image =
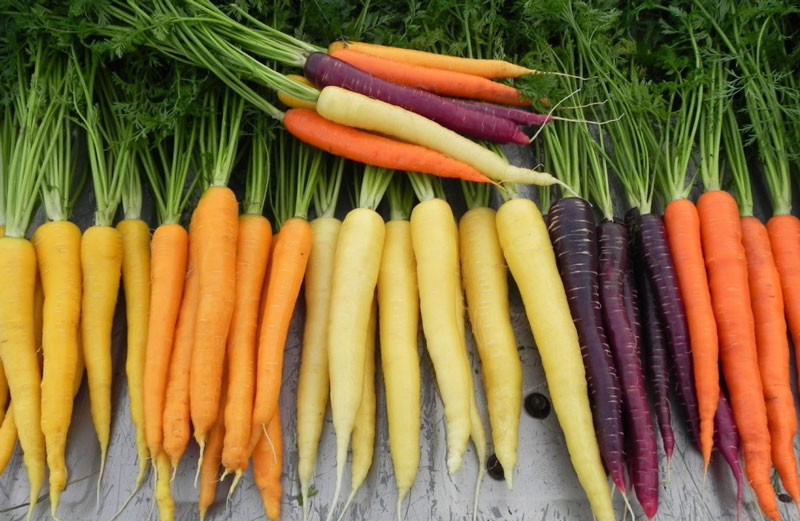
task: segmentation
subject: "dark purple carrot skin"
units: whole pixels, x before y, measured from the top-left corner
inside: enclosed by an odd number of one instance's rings
[[[647,517],[651,518],[656,514],[658,506],[659,482],[656,438],[646,394],[641,360],[637,354],[636,337],[625,306],[624,295],[625,273],[628,261],[627,230],[621,222],[605,221],[598,226],[600,295],[606,334],[613,354],[621,385],[623,400],[623,407],[627,444],[631,452],[627,456],[631,481],[637,497]]]
[[[658,312],[658,306],[652,283],[649,279],[642,256],[642,248],[639,240],[638,225],[640,214],[637,208],[633,208],[626,215],[625,221],[628,228],[629,242],[629,253],[632,260],[629,264],[626,280],[635,286],[629,298],[637,300],[628,305],[634,309],[633,314],[643,361],[653,399],[657,422],[667,460],[671,460],[675,443],[674,432],[671,425],[670,392],[670,365],[664,327]],[[634,278],[634,282],[627,279]]]
[[[674,450],[675,441],[674,434],[671,424],[671,414],[669,397],[670,385],[669,358],[664,329],[659,316],[654,290],[650,281],[646,276],[638,276],[640,287],[639,298],[643,319],[643,341],[642,348],[644,361],[653,398],[656,414],[656,418],[662,440],[663,446],[667,459],[671,460]]]
[[[520,125],[526,126],[537,125],[543,125],[553,120],[552,116],[540,114],[517,108],[485,102],[453,98],[446,98],[456,104],[468,109],[506,119],[510,120]]]
[[[308,56],[304,69],[305,77],[319,87],[337,86],[401,107],[430,119],[456,132],[501,143],[529,144],[530,139],[513,121],[465,108],[444,97],[416,88],[400,85],[378,78],[343,61],[324,53],[313,53]]]
[[[720,453],[727,463],[737,483],[737,519],[740,519],[743,497],[744,484],[739,455],[740,441],[732,410],[728,402],[723,393],[720,393],[719,404],[714,419],[715,432],[714,433],[714,441],[715,447]]]
[[[590,399],[598,442],[604,463],[616,487],[623,492],[627,490],[624,455],[624,435],[622,419],[622,397],[613,357],[604,332],[599,294],[597,242],[593,211],[591,205],[582,198],[568,197],[557,201],[550,209],[548,228],[555,252],[561,278],[564,284],[571,312],[578,334],[585,367]]]
[[[666,236],[665,226],[661,217],[653,214],[640,215],[636,228],[642,257],[649,278],[652,282],[658,308],[666,336],[679,400],[684,412],[695,446],[699,448],[699,412],[694,379],[693,363],[690,348],[687,320]]]

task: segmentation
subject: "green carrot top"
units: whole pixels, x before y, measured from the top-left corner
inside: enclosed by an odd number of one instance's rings
[[[344,159],[338,156],[331,156],[329,160],[331,171],[326,175],[320,175],[316,189],[313,195],[313,199],[315,210],[316,217],[333,217],[335,213],[342,181],[344,169],[346,163]]]
[[[223,87],[222,92],[212,89],[205,93],[203,100],[204,113],[201,118],[197,137],[202,176],[209,186],[227,186],[237,159],[244,111],[244,102],[242,98],[236,95],[229,89]]]
[[[724,117],[722,136],[726,154],[727,162],[732,174],[732,178],[735,190],[734,191],[741,217],[753,216],[753,198],[747,161],[744,151],[740,131],[732,104],[728,104]]]
[[[311,147],[288,135],[286,131],[281,130],[278,135],[272,157],[274,164],[273,170],[276,174],[275,188],[270,202],[276,223],[276,230],[280,228],[284,222],[293,217],[307,219],[310,208],[324,162],[324,151]]]
[[[408,179],[403,176],[395,176],[388,188],[387,195],[390,211],[390,220],[408,220],[411,212],[414,196],[411,185]],[[477,185],[484,186],[482,183]]]
[[[7,110],[4,122],[3,147],[7,150],[3,154],[3,178],[0,183],[4,188],[4,209],[6,236],[20,238],[25,236],[38,201],[38,196],[56,143],[51,139],[54,128],[60,128],[66,116],[62,100],[52,98],[54,93],[63,93],[67,79],[63,74],[64,68],[62,64],[65,58],[57,52],[47,49],[41,38],[31,43],[29,49],[18,49],[15,59],[16,71],[16,95],[14,105]]]
[[[134,160],[133,141],[134,130],[132,121],[122,117],[115,105],[120,96],[108,72],[104,70],[99,73],[99,61],[95,55],[87,53],[81,58],[73,47],[72,58],[78,79],[74,107],[87,134],[88,156],[96,204],[95,224],[99,226],[110,226],[122,197],[122,191]]]
[[[436,198],[445,199],[444,191],[440,179],[431,175],[421,174],[413,172],[409,172],[408,177],[415,195],[418,200],[422,202]]]
[[[188,173],[198,144],[198,128],[203,123],[196,118],[184,116],[182,124],[176,125],[172,136],[159,139],[153,144],[146,142],[138,147],[138,154],[144,171],[149,182],[155,202],[158,219],[161,224],[174,224],[179,223],[196,187],[203,178],[197,171],[187,190]]]
[[[243,203],[243,214],[261,215],[266,201],[266,194],[269,183],[271,171],[270,155],[271,135],[265,120],[257,115],[254,119],[250,150],[250,156],[247,167],[247,173],[245,195]]]
[[[394,171],[370,165],[365,165],[363,169],[363,174],[360,179],[357,176],[356,183],[357,207],[377,210],[378,207],[392,180]]]

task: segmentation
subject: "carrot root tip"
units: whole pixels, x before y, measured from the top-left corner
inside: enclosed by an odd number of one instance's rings
[[[194,487],[197,488],[198,481],[200,472],[202,467],[204,453],[205,445],[205,441],[199,442],[200,450],[197,466],[194,482]]]

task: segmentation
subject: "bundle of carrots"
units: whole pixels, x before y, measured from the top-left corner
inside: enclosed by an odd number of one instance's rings
[[[127,337],[126,375],[138,464],[131,499],[153,468],[153,497],[163,521],[176,517],[171,484],[193,438],[199,449],[195,478],[199,518],[211,516],[218,485],[230,474],[229,500],[250,466],[267,518],[281,517],[284,447],[295,409],[298,477],[303,518],[310,516],[318,451],[329,401],[336,440],[335,486],[325,516],[343,518],[374,467],[379,407],[375,367],[382,373],[399,518],[415,482],[420,461],[422,381],[435,381],[443,408],[447,472],[458,473],[471,440],[478,462],[472,511],[477,519],[482,480],[488,467],[511,488],[517,474],[523,372],[511,319],[507,270],[518,287],[575,473],[597,520],[616,519],[606,473],[632,512],[634,496],[648,519],[657,515],[663,482],[659,450],[670,467],[678,439],[674,425],[680,417],[707,470],[715,447],[736,479],[741,510],[745,474],[762,511],[773,521],[781,518],[773,466],[790,501],[800,507],[788,333],[800,343],[800,221],[792,213],[793,138],[800,138],[797,79],[784,69],[795,58],[784,42],[789,31],[781,9],[762,12],[754,4],[717,13],[698,0],[693,12],[657,10],[652,19],[605,11],[582,0],[522,8],[523,35],[504,34],[507,52],[536,56],[560,73],[547,74],[503,60],[472,57],[497,55],[505,22],[492,6],[485,25],[473,8],[455,9],[441,20],[468,42],[462,57],[348,39],[321,48],[267,25],[240,7],[222,8],[210,0],[151,0],[144,9],[123,0],[113,0],[78,22],[75,12],[19,9],[0,56],[10,77],[0,130],[0,338],[0,471],[5,468],[19,439],[30,486],[29,519],[49,468],[50,515],[55,519],[68,482],[66,447],[75,394],[86,371],[91,414],[99,446],[98,507],[112,431],[112,327],[120,284],[124,291]],[[518,87],[531,75],[548,75],[574,112],[571,119],[534,114]],[[301,289],[306,308],[297,396],[285,397],[284,354]],[[499,145],[529,145],[523,126],[539,125],[549,173],[510,164]],[[74,205],[89,178],[95,210],[91,226],[82,232],[72,220]],[[514,185],[560,186],[560,196],[551,207],[520,197]],[[469,318],[488,411],[489,431],[483,425],[466,327]],[[469,210],[458,220],[440,178],[460,181]],[[753,187],[764,183],[774,215],[764,224],[754,216]],[[106,44],[120,52],[135,42],[154,52],[122,64],[102,54]],[[338,220],[339,192],[352,176],[354,207]],[[435,378],[422,374],[416,336],[422,332]],[[622,50],[640,33],[649,47],[632,56]],[[350,450],[352,454],[350,492],[338,509]],[[253,83],[274,90],[289,110],[281,111]],[[626,197],[626,208],[610,197],[618,180]],[[30,222],[40,205],[45,222],[29,234]],[[149,201],[155,209],[157,228],[143,219]],[[277,66],[302,67],[304,77],[277,71]],[[693,203],[694,166],[703,192]],[[675,389],[682,415],[674,415],[670,389]],[[496,211],[489,206],[492,192],[505,200]],[[286,128],[271,127],[264,111]],[[38,33],[42,22],[57,38]]]

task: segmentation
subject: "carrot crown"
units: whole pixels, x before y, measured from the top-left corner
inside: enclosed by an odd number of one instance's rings
[[[134,171],[129,173],[126,178],[122,191],[122,202],[124,217],[126,219],[140,219],[143,199],[141,180],[139,173]],[[131,161],[131,165],[135,168],[135,161]]]
[[[707,71],[709,79],[706,84],[703,104],[699,130],[699,154],[700,158],[698,166],[703,186],[706,191],[720,190],[722,185],[721,180],[722,175],[720,166],[721,138],[726,105],[729,101],[729,95],[726,88],[726,82],[727,72],[721,61],[717,60]]]
[[[202,174],[206,183],[211,186],[227,186],[236,160],[244,109],[244,100],[225,87],[220,95],[220,91],[210,90],[205,94],[203,103],[205,111],[200,121],[198,140]]]
[[[395,176],[387,189],[387,195],[390,211],[390,220],[408,220],[412,209],[414,195],[409,181],[402,176]],[[483,187],[487,187],[487,185],[480,183],[461,183],[465,190],[467,185]],[[488,195],[487,197],[487,205],[488,203]]]
[[[182,123],[175,126],[174,134],[169,138],[161,139],[153,146],[146,142],[138,151],[142,166],[151,187],[154,199],[159,222],[163,224],[178,224],[197,184],[201,181],[202,177],[198,172],[186,190],[188,173],[196,147],[199,122],[194,118],[184,117]],[[139,177],[133,174],[128,177]]]
[[[38,40],[31,45],[30,61],[26,61],[27,49],[18,49],[16,58],[16,82],[17,94],[14,105],[6,114],[5,123],[8,127],[2,145],[11,147],[3,159],[2,184],[4,188],[6,236],[24,238],[38,200],[38,194],[55,144],[49,139],[53,126],[59,127],[66,116],[63,105],[50,97],[54,92],[59,92],[66,82],[66,78],[58,74],[59,68],[55,66],[59,59],[53,52],[47,51],[42,41]]]
[[[313,199],[315,210],[316,217],[330,217],[334,216],[335,212],[345,165],[345,160],[339,156],[334,156],[331,161],[332,165],[332,172],[327,175],[320,175],[317,187],[313,195]]]
[[[684,31],[688,37],[693,59],[694,72],[687,75],[680,69],[671,70],[674,76],[668,97],[668,109],[661,120],[662,138],[657,155],[656,182],[666,202],[687,198],[693,183],[693,178],[687,183],[687,172],[702,114],[702,107],[704,99],[704,89],[697,77],[702,74],[703,66],[694,30],[691,24],[684,18],[680,18]]]
[[[360,182],[356,178],[357,206],[360,208],[366,208],[376,210],[384,196],[392,179],[392,174],[394,171],[372,165],[364,165],[363,175]]]
[[[415,195],[417,199],[421,202],[436,198],[446,199],[440,179],[432,176],[413,172],[409,172],[408,177]]]
[[[257,116],[254,121],[254,126],[251,141],[250,157],[248,163],[245,195],[243,203],[243,210],[244,214],[262,215],[266,197],[266,193],[271,171],[269,158],[270,152],[270,135],[265,120]]]
[[[468,208],[472,209],[480,207],[487,207],[489,203],[491,191],[490,190],[490,185],[485,183],[476,183],[461,181],[461,185],[463,194]]]
[[[271,204],[276,223],[276,228],[280,228],[286,220],[295,217],[306,219],[319,180],[324,158],[323,152],[318,149],[312,148],[296,139],[289,138],[286,131],[280,131],[276,152],[272,154],[275,165],[274,171],[278,172],[276,186]]]
[[[96,202],[95,224],[99,226],[110,226],[122,197],[122,190],[128,173],[134,160],[133,141],[133,122],[122,117],[115,105],[119,99],[119,94],[108,73],[97,75],[99,63],[97,57],[90,53],[86,58],[87,63],[81,63],[77,52],[73,47],[71,55],[75,67],[78,86],[74,102],[75,110],[86,132],[87,138],[89,163]],[[82,96],[83,103],[78,102]],[[95,91],[96,86],[98,91],[97,97]]]

